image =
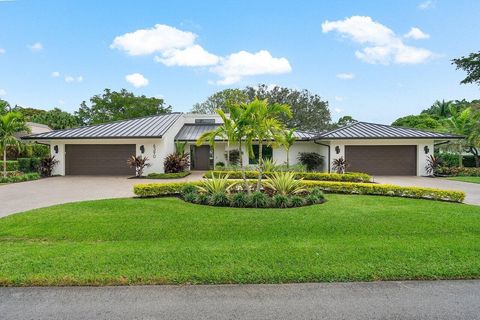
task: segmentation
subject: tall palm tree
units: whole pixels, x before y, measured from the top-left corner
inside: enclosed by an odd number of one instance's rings
[[[478,113],[474,113],[471,108],[466,108],[460,112],[451,107],[450,109],[451,117],[450,117],[444,121],[445,126],[449,132],[456,134],[465,136],[467,139],[461,139],[457,140],[454,144],[457,150],[459,159],[459,166],[463,168],[463,157],[462,153],[469,145],[475,134],[475,128],[477,124],[480,114]]]
[[[282,142],[283,147],[284,146],[286,153],[286,165],[288,169],[289,167],[289,150],[296,140],[296,138],[294,134],[294,130],[284,130],[281,138]]]
[[[7,175],[6,161],[7,147],[12,146],[21,147],[21,142],[13,134],[24,131],[29,133],[30,129],[26,125],[22,114],[17,112],[10,112],[0,117],[0,148],[3,152],[3,176],[6,177]]]

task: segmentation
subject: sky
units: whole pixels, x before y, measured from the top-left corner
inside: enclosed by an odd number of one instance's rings
[[[480,1],[419,0],[415,1],[251,1],[247,0],[199,1],[107,1],[0,0],[0,98],[15,104],[48,110],[57,107],[70,112],[77,110],[81,102],[108,88],[115,90],[126,89],[138,94],[163,98],[175,111],[188,112],[195,103],[203,101],[214,92],[229,88],[241,88],[262,83],[309,90],[327,100],[334,120],[346,114],[358,120],[389,124],[400,116],[418,113],[436,100],[479,99],[480,87],[473,85],[459,85],[466,73],[451,66],[451,59],[479,51],[480,37]]]

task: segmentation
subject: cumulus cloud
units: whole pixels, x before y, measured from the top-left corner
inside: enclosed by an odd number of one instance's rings
[[[405,38],[408,38],[416,40],[426,39],[430,38],[430,35],[426,33],[425,33],[420,29],[416,27],[412,27],[409,32],[404,35]]]
[[[245,51],[238,52],[221,59],[219,65],[211,68],[210,71],[218,75],[224,79],[217,81],[217,84],[226,85],[236,83],[246,76],[251,76],[265,74],[279,74],[291,72],[291,66],[286,58],[275,58],[267,50],[261,50],[256,53],[252,53]]]
[[[355,75],[352,73],[339,73],[335,76],[338,78],[344,80],[351,80],[355,78]]]
[[[60,76],[61,74],[59,73],[61,72],[55,71],[51,73],[51,76],[55,78],[61,77]]]
[[[146,86],[149,84],[149,80],[139,73],[135,73],[125,76],[125,80],[137,88]]]
[[[426,0],[428,1],[421,2],[418,6],[419,9],[423,10],[427,10],[433,8],[434,8],[435,4],[433,1],[429,0]]]
[[[395,34],[392,30],[378,22],[372,20],[372,18],[367,16],[353,16],[343,20],[331,21],[325,21],[322,25],[322,32],[326,33],[334,31],[339,33],[343,37],[351,39],[354,42],[364,45],[364,48],[355,52],[356,57],[361,60],[368,63],[375,64],[379,63],[387,65],[391,63],[406,64],[412,64],[423,63],[433,56],[432,52],[426,49],[405,45],[400,37]]]
[[[147,55],[154,55],[154,61],[161,63],[169,67],[175,66],[190,67],[203,67],[210,66],[209,71],[223,78],[216,82],[218,84],[232,84],[238,82],[244,77],[265,74],[277,74],[291,72],[291,66],[286,58],[275,58],[266,50],[261,50],[255,53],[245,51],[241,51],[222,57],[209,52],[196,43],[197,35],[191,32],[183,31],[173,27],[160,24],[156,24],[153,28],[147,29],[142,29],[116,37],[109,48],[121,50],[132,56]]]
[[[6,90],[2,89],[0,89],[0,96],[5,96],[7,94]]]
[[[28,48],[33,52],[39,52],[43,50],[43,47],[42,43],[38,42],[34,43],[30,45],[27,45]]]
[[[70,83],[79,82],[77,83],[83,82],[83,76],[79,76],[75,77],[70,75],[66,75],[64,79],[66,83]]]

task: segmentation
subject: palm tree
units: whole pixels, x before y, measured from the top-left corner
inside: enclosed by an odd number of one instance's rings
[[[289,167],[289,150],[296,140],[296,138],[294,134],[294,130],[287,130],[283,131],[282,141],[282,145],[283,145],[286,151],[286,160],[287,170]]]
[[[15,112],[10,112],[0,117],[0,148],[3,152],[3,176],[6,177],[7,175],[6,161],[7,147],[12,146],[21,147],[21,142],[13,134],[24,131],[29,133],[30,129],[26,125],[26,124],[21,113]]]
[[[436,100],[432,106],[428,109],[429,113],[430,113],[436,116],[441,119],[447,118],[447,117],[451,115],[451,110],[454,105],[452,101],[448,101],[442,100],[443,101]]]
[[[451,117],[450,117],[444,121],[445,125],[449,132],[456,134],[465,136],[467,139],[460,139],[453,143],[456,147],[458,153],[459,161],[459,166],[463,168],[463,158],[462,153],[468,146],[469,142],[474,138],[475,134],[475,128],[477,124],[480,113],[474,113],[471,108],[466,108],[460,112],[451,107],[450,109]]]

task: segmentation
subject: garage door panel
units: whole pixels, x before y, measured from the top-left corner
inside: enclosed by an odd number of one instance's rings
[[[131,175],[135,174],[135,169],[128,166],[126,162],[131,155],[135,155],[136,147],[134,144],[124,145],[66,145],[66,175]]]
[[[415,145],[408,145],[390,146],[381,145],[377,146],[345,146],[345,158],[348,164],[349,164],[348,171],[353,172],[363,172],[375,175],[416,175],[417,168],[416,163],[416,157],[417,149]]]

